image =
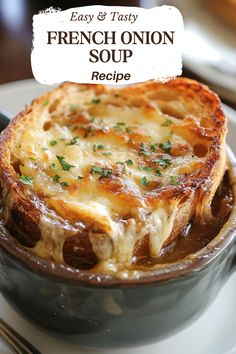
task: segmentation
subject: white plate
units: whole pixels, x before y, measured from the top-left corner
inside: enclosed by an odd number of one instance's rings
[[[44,354],[107,354],[172,354],[236,354],[236,273],[234,273],[225,284],[213,303],[201,317],[186,329],[166,340],[149,346],[129,349],[98,350],[94,349],[85,349],[75,344],[72,344],[60,335],[53,335],[20,315],[8,304],[4,298],[0,295],[0,309],[2,318],[32,343]],[[34,98],[43,92],[50,90],[49,86],[40,85],[32,79],[19,82],[13,83],[0,86],[0,107],[10,112],[14,115],[24,108]],[[224,106],[225,111],[229,119],[229,129],[228,142],[236,154],[235,137],[236,139],[236,112]],[[0,341],[0,354],[11,353]]]

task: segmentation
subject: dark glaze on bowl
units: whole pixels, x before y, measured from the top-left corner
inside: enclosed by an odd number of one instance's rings
[[[1,246],[0,259],[1,271],[0,282],[1,290],[8,300],[24,313],[43,326],[55,331],[68,334],[76,334],[76,340],[83,345],[103,347],[110,347],[141,345],[147,344],[164,338],[178,331],[200,315],[208,305],[216,296],[218,291],[231,272],[235,263],[236,208],[235,204],[227,221],[216,237],[202,249],[183,259],[169,264],[160,265],[158,269],[141,272],[138,278],[120,279],[107,275],[94,274],[88,271],[81,271],[38,258],[30,253],[15,240],[4,227],[0,225],[0,242]],[[235,201],[236,190],[235,166],[230,169],[230,179]],[[235,164],[233,155],[229,151],[231,165]]]

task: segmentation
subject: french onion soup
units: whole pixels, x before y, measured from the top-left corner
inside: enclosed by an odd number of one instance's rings
[[[229,215],[233,200],[227,169],[225,146],[226,129],[226,119],[221,109],[219,98],[206,87],[190,79],[178,78],[165,83],[149,82],[119,89],[98,85],[66,83],[37,99],[23,112],[17,116],[2,134],[0,140],[0,175],[3,209],[3,222],[13,235],[35,255],[80,269],[96,272],[114,274],[121,277],[128,271],[148,268],[181,259],[203,247],[216,236]]]

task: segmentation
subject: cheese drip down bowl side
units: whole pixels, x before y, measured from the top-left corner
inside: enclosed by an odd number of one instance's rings
[[[236,162],[233,153],[228,149],[228,155],[230,163],[230,177],[234,194],[234,206],[230,216],[218,235],[205,247],[196,253],[178,262],[163,265],[156,269],[140,273],[138,279],[120,279],[106,275],[101,275],[75,269],[39,258],[28,251],[1,225],[0,230],[0,242],[1,246],[0,257],[0,284],[2,293],[14,307],[44,327],[65,334],[75,335],[76,342],[82,345],[100,347],[119,347],[149,344],[167,337],[175,333],[186,326],[199,316],[215,298],[219,290],[233,270],[236,263],[236,247],[235,243],[236,225]],[[68,340],[72,340],[72,336],[68,336]]]

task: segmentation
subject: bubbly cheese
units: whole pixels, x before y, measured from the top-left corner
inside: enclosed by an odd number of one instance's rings
[[[151,256],[158,256],[163,245],[170,235],[173,229],[179,201],[154,197],[158,192],[162,193],[181,184],[181,180],[202,166],[206,157],[196,154],[189,135],[183,133],[188,127],[188,121],[162,112],[163,101],[143,97],[139,100],[135,97],[130,98],[118,93],[111,95],[96,92],[92,89],[79,91],[73,86],[61,96],[52,96],[48,102],[42,100],[32,114],[38,115],[38,120],[35,125],[24,132],[18,141],[17,158],[20,162],[20,175],[28,178],[35,192],[42,196],[48,206],[71,225],[70,233],[60,224],[51,224],[45,215],[41,219],[42,240],[36,245],[35,250],[47,257],[62,261],[62,250],[65,239],[76,234],[76,222],[82,222],[90,228],[89,236],[93,249],[99,260],[106,261],[113,258],[116,262],[129,264],[132,260],[135,245],[148,235]],[[191,117],[191,126],[199,127],[198,120]],[[200,142],[207,148],[208,140]]]

